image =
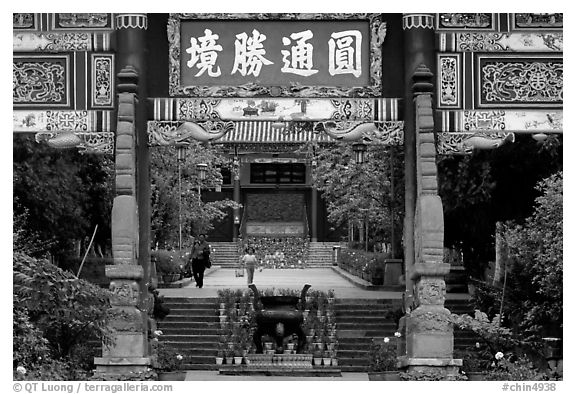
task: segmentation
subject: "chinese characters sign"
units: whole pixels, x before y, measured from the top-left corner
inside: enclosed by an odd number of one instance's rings
[[[250,96],[263,94],[316,96],[342,95],[349,89],[370,91],[365,95],[375,95],[374,85],[380,86],[380,81],[374,81],[373,68],[376,53],[379,67],[379,50],[375,51],[371,43],[374,39],[374,23],[371,19],[331,20],[270,20],[252,19],[210,20],[192,19],[172,20],[172,27],[176,33],[172,37],[177,43],[171,42],[171,74],[171,90],[172,94],[227,96]],[[293,90],[298,86],[299,92]],[[169,24],[169,39],[171,30]]]

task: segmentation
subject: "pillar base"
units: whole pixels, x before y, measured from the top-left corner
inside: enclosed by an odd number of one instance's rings
[[[447,376],[454,376],[458,375],[463,363],[462,359],[440,358],[410,358],[406,356],[402,356],[398,358],[398,364],[399,368],[407,372],[430,373],[441,373]]]
[[[145,373],[150,371],[151,367],[151,358],[147,357],[95,357],[94,362],[96,367],[95,374],[97,376],[104,376],[108,377],[120,375]]]

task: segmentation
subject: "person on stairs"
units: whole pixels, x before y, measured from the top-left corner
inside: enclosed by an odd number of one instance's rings
[[[196,282],[196,287],[202,288],[203,286],[204,271],[211,266],[210,259],[210,247],[206,240],[206,234],[200,234],[195,242],[194,242],[191,253],[192,261],[192,268],[193,276]]]

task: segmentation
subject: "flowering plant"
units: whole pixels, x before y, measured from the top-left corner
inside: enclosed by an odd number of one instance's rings
[[[161,371],[166,372],[178,371],[183,369],[183,366],[185,357],[175,348],[165,342],[157,342],[157,349],[155,368]]]
[[[373,372],[389,371],[393,371],[397,370],[397,350],[396,339],[401,334],[395,333],[396,338],[391,338],[386,337],[381,340],[373,339],[369,351],[369,370]]]
[[[494,356],[494,360],[486,376],[486,380],[495,381],[511,381],[536,381],[545,379],[545,374],[537,370],[526,356],[522,355],[516,355],[512,353],[505,355],[501,352],[497,352]]]

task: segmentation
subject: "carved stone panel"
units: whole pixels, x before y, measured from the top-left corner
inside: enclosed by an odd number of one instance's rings
[[[476,30],[495,30],[495,14],[489,13],[441,13],[437,15],[437,30],[457,29]]]
[[[114,104],[114,56],[110,54],[92,54],[91,57],[92,72],[91,79],[92,80],[91,87],[91,103],[93,108],[111,108]]]
[[[429,305],[444,305],[445,298],[446,292],[446,285],[444,279],[441,277],[422,277],[416,285],[416,292],[418,299],[418,304]]]
[[[138,305],[139,295],[139,286],[137,282],[132,280],[127,280],[115,279],[111,280],[109,288],[113,295],[112,299],[111,301],[112,305],[131,305],[135,306]]]
[[[512,29],[522,30],[535,29],[539,30],[548,29],[563,29],[563,13],[515,13],[511,14],[512,18],[512,24],[511,22]]]
[[[57,13],[51,15],[53,21],[52,26],[52,30],[69,30],[73,29],[78,30],[78,29],[97,30],[107,29],[109,30],[113,29],[113,23],[112,14],[106,13]]]
[[[477,63],[477,75],[478,81],[476,94],[478,108],[491,107],[562,106],[563,100],[563,62],[561,58],[540,57],[534,58],[502,58],[478,56]]]
[[[438,85],[439,108],[461,108],[462,87],[461,54],[443,54],[438,56]]]
[[[13,102],[15,107],[22,106],[46,106],[69,107],[71,104],[69,74],[69,56],[55,55],[53,56],[45,56],[36,58],[16,56],[13,57]]]
[[[22,30],[33,31],[39,29],[38,22],[38,18],[39,14],[31,13],[13,13],[13,30]]]

